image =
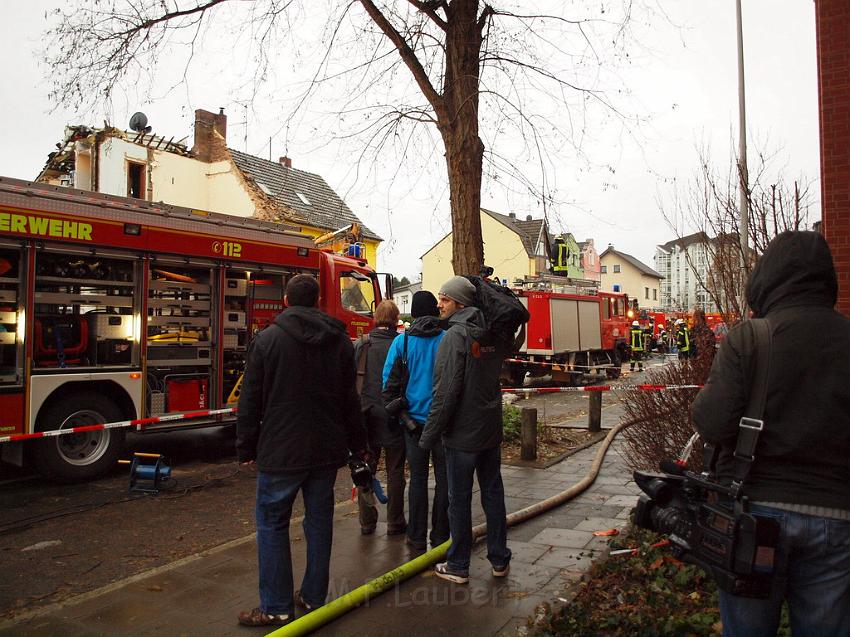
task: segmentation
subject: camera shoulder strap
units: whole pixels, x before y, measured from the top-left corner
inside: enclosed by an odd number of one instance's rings
[[[759,437],[764,426],[763,420],[771,365],[772,342],[768,319],[752,319],[750,323],[754,338],[754,355],[752,366],[749,402],[740,421],[734,456],[733,481],[731,487],[736,501],[741,497],[741,489],[752,466]]]

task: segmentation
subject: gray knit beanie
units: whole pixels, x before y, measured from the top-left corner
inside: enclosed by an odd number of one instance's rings
[[[469,280],[462,276],[454,276],[443,284],[439,293],[465,306],[474,306],[475,287]]]

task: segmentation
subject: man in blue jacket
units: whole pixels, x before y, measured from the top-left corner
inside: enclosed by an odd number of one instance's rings
[[[438,577],[460,584],[468,584],[472,539],[471,507],[473,483],[476,473],[487,524],[487,557],[491,564],[493,577],[507,577],[512,553],[507,546],[507,530],[504,491],[500,468],[503,433],[500,376],[502,362],[507,352],[499,347],[487,344],[484,316],[474,304],[475,287],[466,277],[454,276],[443,285],[439,294],[440,317],[448,321],[449,327],[439,346],[435,365],[433,401],[419,445],[424,449],[431,449],[442,443],[445,448],[449,494],[449,522],[452,542],[447,554],[447,561],[436,565],[435,573]]]
[[[239,614],[239,623],[250,626],[281,626],[294,620],[294,604],[309,611],[324,604],[328,591],[334,505],[334,485],[338,469],[346,464],[350,450],[365,455],[366,437],[355,381],[353,348],[343,323],[318,309],[319,285],[313,275],[295,275],[287,284],[284,299],[287,309],[255,338],[249,355],[238,406],[236,450],[239,462],[258,466],[256,506],[260,607]],[[293,504],[300,490],[304,496],[307,566],[300,591],[294,593],[289,536],[289,527]]]
[[[392,343],[383,369],[384,389],[384,400],[386,404],[401,395],[405,380],[404,351],[407,345],[407,386],[405,394],[410,427],[404,427],[405,444],[410,473],[410,485],[408,493],[408,510],[407,544],[417,551],[427,549],[426,538],[428,528],[428,489],[429,455],[434,464],[435,491],[432,509],[430,541],[433,548],[449,539],[448,506],[448,491],[444,450],[440,443],[429,451],[418,446],[431,405],[434,367],[437,349],[444,333],[440,325],[436,298],[429,291],[420,291],[413,294],[411,310],[414,320],[409,329]]]

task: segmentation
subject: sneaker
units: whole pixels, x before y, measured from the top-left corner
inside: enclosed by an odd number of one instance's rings
[[[292,622],[295,618],[290,614],[270,614],[263,612],[259,607],[249,611],[243,611],[239,613],[238,618],[239,624],[252,627],[273,626],[283,626]]]
[[[438,563],[435,567],[435,573],[437,577],[449,581],[459,584],[468,584],[469,580],[468,572],[465,572],[452,569],[446,561],[442,563]]]
[[[314,605],[309,603],[304,600],[301,594],[301,590],[296,590],[294,596],[294,602],[297,607],[310,612],[314,610],[320,606],[318,605]]]
[[[502,578],[507,577],[510,571],[510,565],[508,562],[503,568],[498,568],[494,566],[492,569],[492,576],[498,578]]]

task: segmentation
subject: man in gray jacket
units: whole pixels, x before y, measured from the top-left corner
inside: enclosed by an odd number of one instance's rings
[[[447,554],[447,562],[437,564],[435,571],[438,577],[460,584],[468,584],[472,538],[471,503],[474,477],[477,473],[487,525],[487,557],[491,564],[494,577],[508,576],[511,553],[507,546],[507,529],[503,482],[500,471],[502,432],[502,406],[499,378],[502,361],[506,353],[500,348],[486,344],[484,316],[474,305],[475,286],[464,277],[456,276],[447,281],[440,290],[438,306],[441,318],[448,321],[448,328],[438,348],[434,376],[434,391],[430,411],[419,445],[426,450],[442,443],[445,448],[449,501],[449,523],[452,542]]]

